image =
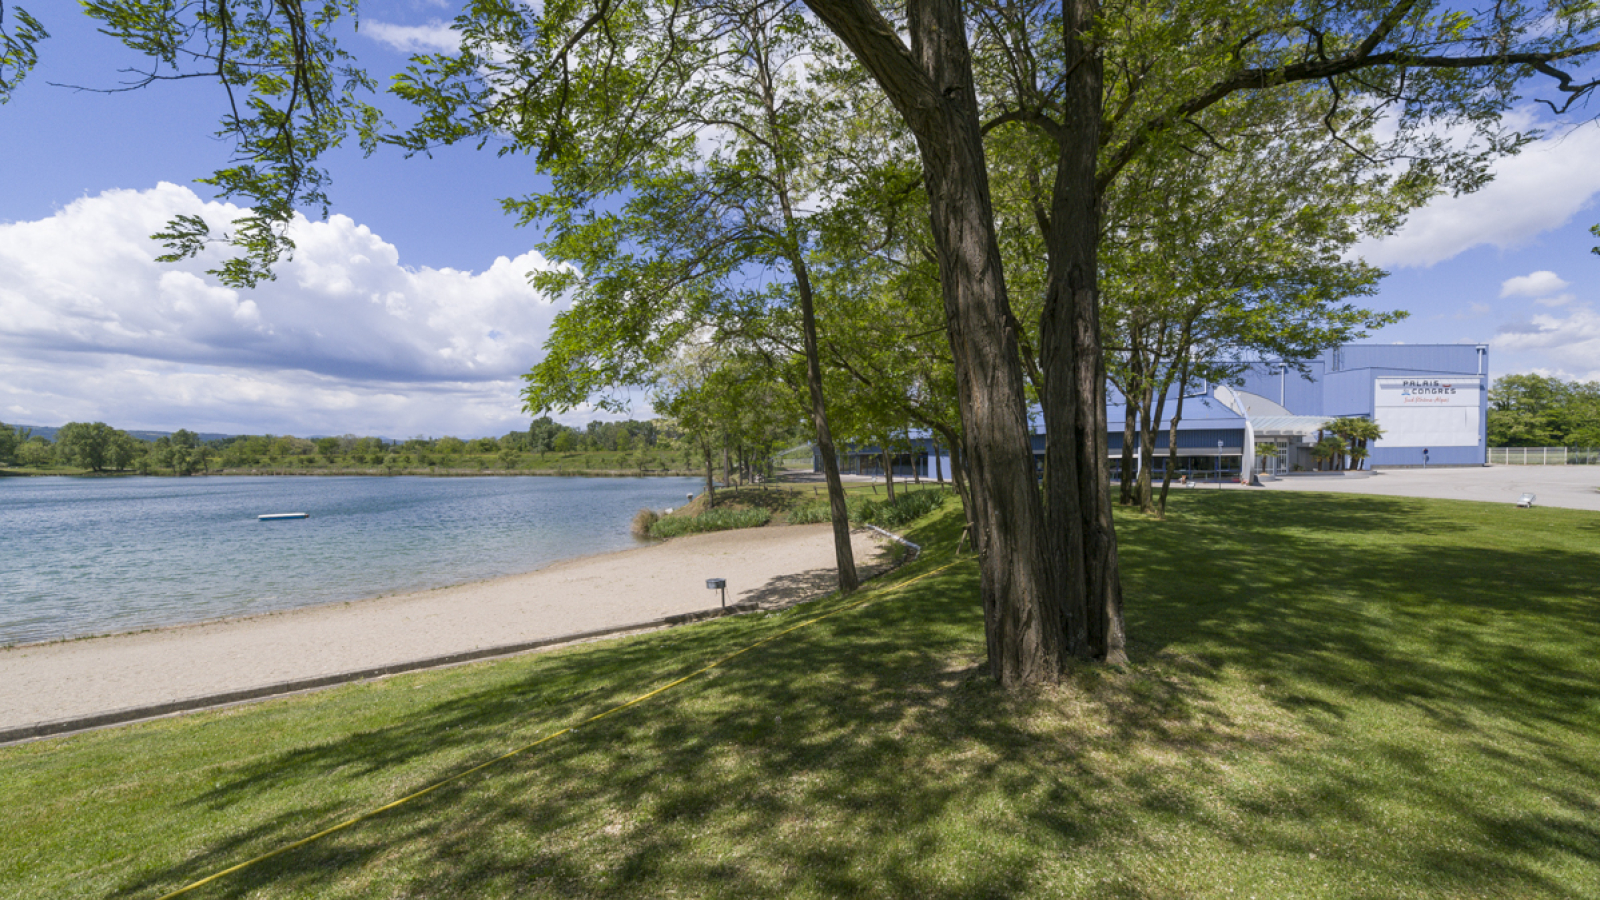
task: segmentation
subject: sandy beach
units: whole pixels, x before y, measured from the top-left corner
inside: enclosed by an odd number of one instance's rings
[[[264,616],[0,650],[0,731],[254,688],[610,628],[718,607],[719,596],[705,587],[707,577],[726,578],[729,602],[779,607],[828,592],[834,582],[831,526],[821,524],[740,530],[686,537],[635,549],[562,562],[534,572],[424,592],[308,608]],[[863,529],[854,534],[854,552],[864,576],[882,549],[879,538]]]

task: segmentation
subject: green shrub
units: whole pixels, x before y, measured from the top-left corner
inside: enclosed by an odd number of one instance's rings
[[[860,521],[882,527],[898,527],[928,514],[941,507],[945,498],[945,493],[941,490],[923,490],[903,493],[892,502],[874,503],[871,510],[863,509]]]
[[[650,536],[658,538],[667,538],[688,534],[762,526],[770,521],[771,513],[763,507],[739,510],[712,510],[699,515],[661,518],[650,527]]]
[[[795,507],[789,512],[788,520],[792,525],[811,524],[831,521],[831,509],[828,501],[822,500],[808,503]]]
[[[870,524],[885,528],[901,526],[938,509],[943,503],[946,495],[943,490],[927,489],[913,492],[903,492],[892,502],[859,495],[846,497],[850,521],[854,524]],[[788,521],[792,524],[810,524],[831,521],[831,512],[828,500],[817,500],[794,508],[789,514]]]

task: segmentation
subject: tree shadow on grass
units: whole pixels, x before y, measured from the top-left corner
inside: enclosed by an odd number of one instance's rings
[[[983,675],[981,618],[972,563],[753,649],[691,682],[329,837],[228,876],[196,896],[475,896],[812,896],[1023,897],[1102,877],[1081,895],[1100,897],[1220,893],[1227,880],[1258,877],[1242,861],[1185,881],[1163,865],[1192,847],[1263,864],[1312,886],[1320,864],[1353,877],[1336,894],[1377,897],[1402,892],[1583,895],[1551,873],[1552,862],[1600,859],[1592,787],[1600,783],[1592,711],[1600,698],[1591,664],[1596,597],[1578,573],[1595,571],[1595,555],[1567,548],[1487,547],[1430,513],[1387,504],[1301,503],[1186,503],[1174,521],[1122,526],[1134,663],[1127,671],[1086,668],[1058,687],[1006,694]],[[841,603],[833,599],[796,609],[494,664],[495,683],[444,692],[408,716],[331,741],[267,752],[188,801],[197,816],[227,814],[241,798],[299,792],[314,798],[318,784],[384,778],[397,796],[601,711]],[[348,812],[308,799],[304,812],[241,821],[196,857],[136,877],[120,895],[141,896],[179,885],[333,823]],[[933,547],[954,541],[958,515],[946,515],[938,532],[911,537]],[[1512,797],[1538,792],[1549,806],[1484,801],[1495,788]],[[1463,754],[1482,777],[1440,777]],[[1409,740],[1420,732],[1448,745],[1448,752]]]
[[[741,603],[754,603],[764,610],[775,611],[823,597],[838,588],[837,568],[827,567],[794,574],[774,577],[739,598]],[[893,569],[887,548],[881,546],[868,558],[856,560],[857,577],[870,589],[872,585],[865,583]]]

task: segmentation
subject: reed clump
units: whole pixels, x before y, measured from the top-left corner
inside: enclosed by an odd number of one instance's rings
[[[662,519],[662,515],[651,509],[645,508],[640,510],[632,517],[631,532],[636,538],[647,538],[652,536],[652,528]]]

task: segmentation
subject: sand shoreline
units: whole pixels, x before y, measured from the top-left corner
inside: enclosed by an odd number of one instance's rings
[[[828,592],[834,579],[831,526],[824,524],[753,529],[690,536],[644,547],[563,560],[531,572],[415,592],[102,636],[17,645],[0,650],[0,730],[305,680],[667,618],[717,607],[720,598],[704,586],[706,577],[727,578],[729,604],[744,602],[772,608]],[[858,564],[877,556],[877,538],[864,530],[853,535]]]
[[[7,652],[79,642],[117,638],[255,621],[311,612],[315,610],[396,599],[426,596],[437,592],[491,585],[553,571],[562,566],[600,560],[610,557],[623,557],[669,541],[660,541],[642,546],[587,554],[556,560],[526,572],[506,574],[456,583],[345,599],[328,600],[310,605],[268,610],[239,615],[228,615],[198,620],[137,628],[125,631],[113,631],[67,636],[10,644],[0,644],[0,660]],[[682,540],[700,536],[691,535],[670,540]]]

